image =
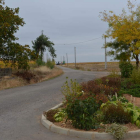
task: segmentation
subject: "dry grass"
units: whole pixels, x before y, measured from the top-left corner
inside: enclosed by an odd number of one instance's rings
[[[26,81],[21,78],[17,77],[12,78],[14,77],[8,77],[6,76],[2,78],[0,82],[0,90],[14,87],[22,86],[26,85]]]
[[[47,68],[42,67],[42,68],[39,69],[41,70],[37,69],[33,72],[38,73],[40,72],[41,74],[39,75],[43,74],[42,75],[41,81],[43,81],[57,76],[62,74],[64,72],[62,70],[56,67],[54,69],[50,69],[46,67]],[[46,68],[46,72],[45,70]]]
[[[51,69],[45,66],[40,66],[42,67],[35,68],[34,71],[49,72],[51,72]]]
[[[40,66],[42,67],[35,68],[32,70],[30,71],[33,73],[38,76],[42,77],[43,78],[45,76],[50,74],[53,70],[52,70],[49,68],[45,66]]]
[[[62,70],[56,67],[53,69],[52,70],[44,66],[43,67],[35,68],[36,69],[29,71],[32,72],[34,75],[35,73],[35,78],[31,79],[30,82],[27,81],[22,78],[12,75],[13,76],[6,76],[1,79],[0,80],[0,90],[6,89],[9,88],[22,86],[30,84],[36,83],[52,78],[62,74],[63,72]],[[17,70],[13,71],[16,72],[17,72]]]
[[[83,63],[77,63],[76,65],[76,69],[82,70],[89,71],[110,71],[108,72],[114,71],[118,71],[119,72],[120,71],[119,66],[119,62],[107,62],[107,70],[105,70],[105,62],[87,62]],[[68,67],[73,68],[75,69],[75,64],[74,63],[70,63],[69,62]],[[135,65],[135,62],[132,62],[133,65]],[[66,66],[65,64],[64,66]]]

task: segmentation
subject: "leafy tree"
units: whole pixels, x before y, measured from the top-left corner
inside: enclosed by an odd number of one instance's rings
[[[123,14],[117,15],[116,14],[112,12],[114,11],[109,11],[109,13],[106,11],[100,13],[102,20],[109,23],[109,29],[107,31],[107,35],[112,38],[115,39],[117,39],[118,42],[123,42],[127,45],[129,45],[129,50],[134,54],[133,56],[136,60],[136,64],[138,68],[139,63],[140,45],[140,6],[137,6],[133,4],[130,0],[128,0],[128,5],[129,15],[127,15],[127,13],[123,8],[122,13]]]
[[[11,41],[15,41],[17,39],[14,34],[15,33],[16,33],[19,28],[19,26],[22,26],[26,23],[23,20],[23,18],[21,18],[18,16],[19,10],[19,8],[9,8],[8,6],[4,7],[4,2],[1,0],[0,1],[0,47],[4,47],[5,46],[7,42]]]
[[[28,62],[29,60],[29,56],[33,56],[31,57],[35,58],[35,55],[33,51],[31,51],[28,45],[23,46],[19,44],[14,42],[14,41],[18,39],[14,34],[15,33],[19,30],[19,26],[23,26],[25,23],[22,18],[18,16],[19,10],[19,8],[10,8],[7,6],[4,7],[4,0],[0,0],[0,57],[4,62],[7,65],[10,61],[11,67],[16,67],[19,69],[23,69],[28,70],[29,68]]]
[[[112,41],[114,42],[108,42],[106,46],[110,48],[112,50],[108,51],[107,55],[108,53],[109,56],[113,56],[114,58],[114,60],[126,61],[130,61],[130,57],[132,56],[133,58],[133,54],[129,49],[130,46],[121,41],[122,42],[118,42],[117,40]]]
[[[37,52],[35,53],[41,56],[41,60],[42,60],[44,51],[45,51],[47,46],[48,50],[53,58],[56,57],[55,50],[53,47],[54,43],[50,41],[48,37],[47,36],[43,34],[43,31],[42,33],[38,38],[37,36],[36,40],[32,41],[33,47],[32,45],[33,49]]]
[[[0,4],[4,4],[4,0],[0,0]]]
[[[133,57],[135,54],[131,51],[129,49],[130,46],[121,41],[122,42],[118,42],[117,39],[116,40],[112,42],[108,42],[107,44],[107,48],[108,47],[112,49],[108,52],[108,55],[113,56],[115,60],[119,60],[120,61],[119,63],[119,67],[121,72],[121,76],[127,78],[129,78],[132,73],[133,67],[133,66],[130,62],[130,57]]]
[[[29,57],[30,56],[31,56],[35,58],[36,56],[33,50],[32,52],[28,45],[23,46],[17,43],[10,42],[9,44],[8,42],[8,47],[4,47],[1,51],[2,51],[2,56],[1,56],[3,60],[6,65],[10,62],[12,68],[13,67],[20,69],[28,70],[30,68],[28,64],[29,60],[30,60]]]

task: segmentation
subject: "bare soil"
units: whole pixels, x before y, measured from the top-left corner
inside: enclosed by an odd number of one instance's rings
[[[63,121],[59,122],[55,122],[54,118],[53,117],[57,111],[55,110],[51,110],[47,112],[44,112],[44,115],[47,116],[47,119],[52,122],[56,125],[63,128],[73,129],[79,131],[86,131],[84,130],[78,129],[73,127],[72,122],[71,120],[67,120],[67,122],[65,118]],[[125,125],[128,129],[128,131],[132,131],[139,130],[139,129],[135,124],[129,123],[127,124],[123,124],[124,127]],[[92,129],[88,131],[92,132],[103,132],[106,130],[104,128],[107,126],[111,125],[109,124],[105,124],[107,125],[102,125],[104,126],[98,129]]]
[[[55,120],[53,116],[59,111],[55,110],[50,110],[47,112],[43,112],[44,116],[46,116],[49,121],[54,122],[55,122]]]
[[[54,124],[60,127],[64,128],[73,129],[79,131],[84,131],[86,130],[77,129],[72,126],[72,123],[69,119],[66,123],[66,120],[61,121],[63,122],[53,122]],[[128,129],[128,131],[132,131],[139,130],[139,129],[135,124],[129,123],[127,124],[123,124],[124,127],[125,125]],[[106,124],[106,126],[105,124],[103,128],[95,129],[88,130],[91,132],[104,132],[105,131],[104,127],[107,126],[111,125],[110,124]]]
[[[68,67],[75,69],[76,69],[88,71],[105,71],[112,72],[113,71],[120,72],[119,66],[119,62],[107,62],[107,69],[105,69],[105,62],[84,62],[82,63],[78,63],[76,64],[76,68],[75,68],[75,64],[74,63],[70,63],[69,62]],[[134,64],[132,65],[135,65],[135,61],[134,61],[130,63]],[[66,67],[67,67],[66,63],[65,65],[62,65]]]

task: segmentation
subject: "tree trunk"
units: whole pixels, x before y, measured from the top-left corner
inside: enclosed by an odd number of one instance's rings
[[[43,61],[43,51],[41,49],[41,61]]]

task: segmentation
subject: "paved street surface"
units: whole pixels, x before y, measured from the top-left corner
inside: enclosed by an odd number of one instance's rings
[[[16,88],[8,89],[0,91],[0,140],[84,140],[84,139],[72,137],[67,136],[54,133],[50,131],[43,126],[40,121],[41,115],[43,112],[58,104],[62,101],[63,96],[60,91],[61,87],[65,81],[67,76],[70,79],[77,79],[78,82],[81,82],[90,80],[94,79],[98,75],[103,76],[107,74],[104,72],[96,72],[80,71],[67,68],[62,68],[65,73],[62,75],[56,78],[36,84]]]

